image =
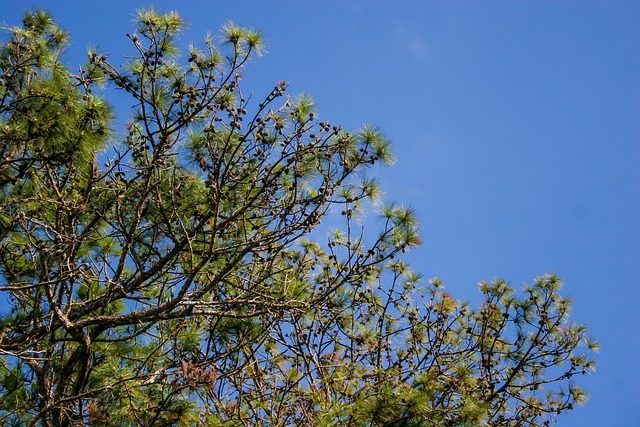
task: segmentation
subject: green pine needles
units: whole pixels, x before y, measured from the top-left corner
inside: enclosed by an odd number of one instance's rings
[[[87,64],[74,74],[59,60],[68,37],[43,11],[26,12],[22,26],[8,29],[8,40],[0,48],[0,424],[10,426],[544,426],[586,398],[573,379],[593,369],[592,352],[597,346],[586,339],[585,328],[569,322],[570,301],[559,296],[560,282],[556,276],[541,276],[520,295],[500,280],[480,285],[485,301],[474,309],[446,294],[438,279],[425,284],[399,259],[402,253],[420,243],[414,212],[399,205],[381,203],[377,180],[366,173],[371,164],[393,162],[388,140],[373,126],[351,132],[318,117],[311,96],[287,96],[285,82],[278,83],[258,102],[240,90],[244,64],[264,52],[261,34],[232,24],[182,53],[175,39],[185,22],[175,13],[139,12],[135,31],[128,35],[134,53],[123,67],[114,66],[106,55],[90,50]],[[119,91],[128,97],[132,111],[112,111],[101,95],[108,91]],[[380,220],[374,233],[363,231],[360,213],[378,207]],[[113,131],[115,115],[129,117],[123,132]],[[333,231],[324,238],[318,226],[329,217]]]

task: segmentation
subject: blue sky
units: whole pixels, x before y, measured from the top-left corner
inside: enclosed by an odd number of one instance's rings
[[[640,322],[636,306],[640,298],[640,47],[640,2],[628,1],[286,1],[81,2],[0,0],[0,22],[17,25],[25,7],[45,7],[72,36],[73,45],[66,56],[70,64],[81,63],[90,44],[116,58],[126,51],[126,37],[136,8],[153,4],[160,10],[177,10],[191,25],[180,42],[197,42],[229,20],[264,32],[269,54],[249,65],[244,79],[258,94],[267,92],[279,80],[289,81],[291,91],[313,94],[321,117],[354,129],[365,123],[377,124],[393,142],[398,160],[394,167],[378,170],[387,198],[415,207],[421,221],[424,246],[408,256],[412,266],[426,277],[441,277],[454,297],[474,301],[478,281],[500,276],[517,287],[546,272],[556,272],[567,282],[564,292],[575,300],[573,319],[586,324],[602,345],[596,374],[581,380],[592,396],[586,406],[559,417],[558,427],[639,426],[640,366]]]

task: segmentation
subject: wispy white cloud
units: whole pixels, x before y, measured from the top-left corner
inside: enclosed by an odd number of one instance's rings
[[[429,45],[423,33],[417,28],[405,23],[395,22],[393,29],[393,35],[396,43],[400,45],[403,50],[404,50],[416,60],[423,60],[427,58],[430,52]]]

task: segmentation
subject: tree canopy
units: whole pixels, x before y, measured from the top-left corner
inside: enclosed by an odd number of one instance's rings
[[[593,369],[592,352],[598,345],[586,338],[586,328],[568,320],[571,302],[559,294],[561,279],[546,274],[518,293],[504,280],[481,283],[482,303],[473,308],[449,295],[438,278],[425,283],[400,259],[403,252],[421,243],[414,211],[401,205],[382,202],[377,180],[367,172],[372,164],[393,162],[389,141],[376,127],[367,125],[354,132],[319,118],[309,95],[289,96],[286,82],[279,82],[264,95],[242,93],[241,84],[244,64],[264,51],[260,33],[229,23],[199,44],[180,50],[175,36],[185,24],[177,14],[142,10],[129,38],[133,52],[122,67],[100,52],[90,50],[87,63],[73,73],[61,59],[68,37],[44,11],[25,12],[23,24],[10,29],[0,52],[0,423],[10,426],[239,426],[544,426],[586,398],[573,379]],[[116,89],[130,99],[131,111],[116,111],[104,100]]]

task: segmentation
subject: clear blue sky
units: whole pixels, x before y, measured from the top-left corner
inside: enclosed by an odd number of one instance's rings
[[[191,25],[181,42],[198,41],[228,20],[263,31],[268,41],[268,55],[250,65],[244,80],[263,94],[281,79],[290,82],[292,91],[312,94],[319,105],[319,116],[355,129],[364,122],[378,124],[394,143],[398,161],[394,167],[379,171],[387,197],[414,206],[422,223],[424,246],[409,257],[413,267],[428,277],[440,276],[458,299],[474,300],[478,281],[503,276],[517,287],[543,273],[556,272],[567,282],[564,292],[575,300],[574,319],[587,325],[602,345],[597,373],[581,381],[592,396],[587,405],[559,418],[558,427],[640,426],[640,313],[640,122],[640,1],[604,1],[265,1],[101,2],[0,0],[0,21],[16,25],[25,7],[44,7],[72,34],[73,45],[66,58],[73,64],[81,62],[89,44],[116,57],[123,53],[136,7],[154,4],[157,10],[177,10]]]

